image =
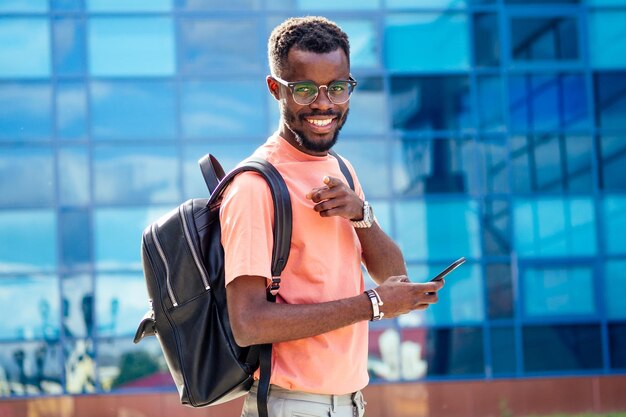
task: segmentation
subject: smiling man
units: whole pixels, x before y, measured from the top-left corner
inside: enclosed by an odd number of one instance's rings
[[[360,390],[367,385],[368,321],[396,317],[414,310],[424,309],[437,301],[437,292],[444,282],[413,283],[408,279],[403,257],[399,249],[378,225],[352,166],[346,162],[355,186],[353,191],[347,184],[337,158],[329,153],[348,117],[350,96],[357,85],[350,72],[348,36],[334,23],[322,17],[290,18],[274,29],[269,40],[268,51],[271,74],[266,79],[269,91],[279,104],[281,116],[278,129],[253,155],[270,161],[286,180],[292,203],[293,226],[289,260],[284,270],[276,304],[266,300],[266,289],[271,281],[273,206],[269,188],[263,179],[254,173],[244,173],[235,178],[223,200],[220,212],[229,315],[234,336],[240,346],[272,343],[272,368],[268,408],[270,417],[295,416],[363,416],[365,403]],[[244,404],[243,417],[257,417],[256,383]],[[361,263],[379,286],[365,291]]]

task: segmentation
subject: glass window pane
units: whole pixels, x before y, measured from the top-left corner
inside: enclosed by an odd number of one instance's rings
[[[626,254],[626,239],[624,239],[624,231],[626,231],[626,197],[622,196],[606,196],[603,202],[604,231],[606,250],[608,254]]]
[[[52,148],[47,147],[4,147],[0,154],[0,196],[0,206],[10,207],[15,206],[51,206],[54,201],[54,157]]]
[[[560,60],[577,60],[579,56],[578,35],[578,20],[573,17],[537,17],[527,18],[511,18],[511,55],[514,61],[537,61]]]
[[[96,268],[100,270],[123,269],[141,269],[140,247],[143,229],[173,208],[169,206],[168,207],[132,208],[104,208],[95,210],[94,219],[94,251]]]
[[[48,0],[3,0],[0,4],[0,12],[44,12],[48,10]]]
[[[0,339],[12,339],[23,340],[40,339],[53,340],[59,338],[60,330],[59,286],[57,279],[53,276],[21,276],[17,277],[0,277],[0,316],[6,318],[12,318],[4,321],[0,329]]]
[[[446,278],[445,290],[438,292],[438,303],[422,311],[415,311],[401,317],[397,320],[401,326],[438,325],[442,326],[459,324],[478,323],[485,319],[484,308],[482,278],[479,265],[465,263]],[[409,265],[409,275],[413,282],[424,282],[431,279],[448,266],[449,262],[443,263],[431,264],[427,266],[419,265]]]
[[[484,357],[483,332],[481,328],[465,327],[460,328],[426,329],[403,329],[401,335],[402,344],[411,342],[421,348],[422,356],[426,362],[426,376],[465,375],[484,375]]]
[[[487,288],[488,306],[488,315],[491,320],[514,318],[514,307],[515,301],[513,295],[513,283],[511,269],[511,265],[507,263],[498,264],[494,263],[485,265],[485,279]]]
[[[626,369],[626,323],[609,324],[609,346],[611,358],[611,369]]]
[[[477,77],[477,88],[478,108],[477,110],[480,128],[490,131],[505,131],[503,95],[503,85],[500,77],[492,76],[484,76],[482,77]]]
[[[469,69],[470,63],[469,55],[468,22],[466,13],[422,13],[418,14],[391,15],[385,19],[384,50],[386,67],[392,71],[404,71],[408,72],[419,71],[463,70]],[[427,43],[418,40],[428,39]]]
[[[462,256],[470,258],[479,258],[481,253],[479,227],[479,210],[477,202],[473,200],[434,200],[430,201],[402,201],[395,206],[396,212],[396,227],[398,243],[407,259],[436,261],[441,260],[456,259]]]
[[[476,1],[476,0],[424,0],[417,2],[414,0],[385,0],[385,4],[388,9],[398,9],[421,8],[462,8],[466,7],[467,3],[472,3]]]
[[[345,155],[348,159],[355,169],[362,187],[367,198],[381,198],[390,196],[390,182],[388,166],[383,162],[388,160],[387,154],[389,149],[388,142],[383,139],[376,140],[363,139],[356,141],[351,141],[347,140],[339,141],[334,148],[341,156]],[[371,168],[376,166],[376,170]]]
[[[59,204],[67,206],[78,205],[86,205],[90,200],[90,190],[89,149],[85,146],[76,146],[74,147],[63,147],[58,149],[58,166],[59,188]]]
[[[2,18],[0,22],[0,58],[0,78],[49,77],[51,64],[49,22],[47,18]]]
[[[183,83],[181,105],[183,135],[187,138],[203,138],[212,137],[221,139],[250,135],[264,135],[266,129],[265,112],[266,100],[265,102],[266,84],[258,81],[235,81],[224,80],[220,81],[190,82]],[[219,113],[215,111],[215,103],[220,103]]]
[[[57,84],[56,99],[57,136],[62,139],[80,140],[87,138],[87,107],[85,86],[81,83],[59,83]]]
[[[62,348],[59,344],[48,341],[43,342],[0,343],[0,373],[6,375],[7,381],[14,396],[57,395],[61,394],[63,388],[61,383],[63,372],[62,365]],[[18,406],[14,408],[7,404],[7,401],[3,401],[3,408],[9,412],[5,413],[10,416],[17,415],[27,415],[27,407]],[[12,410],[21,410],[15,414],[12,414]]]
[[[608,11],[600,10],[594,10],[589,13],[589,49],[591,66],[598,69],[619,68],[626,66],[626,10],[617,9]]]
[[[436,194],[441,193],[453,193],[472,194],[480,192],[480,185],[476,163],[476,147],[474,141],[459,139],[436,139],[428,141],[406,137],[400,142],[393,142],[393,149],[394,191],[399,194],[408,195]]]
[[[82,75],[85,71],[85,25],[82,20],[71,18],[58,18],[54,20],[54,67],[56,75]]]
[[[361,0],[357,2],[340,2],[332,0],[273,0],[267,3],[267,7],[271,10],[287,10],[291,9],[308,11],[309,10],[372,10],[380,7],[381,0]]]
[[[145,280],[142,273],[129,273],[127,274],[97,274],[96,279],[96,316],[98,336],[133,336],[139,322],[150,306]]]
[[[500,42],[498,16],[494,13],[486,13],[484,14],[478,13],[473,15],[474,31],[474,40],[475,60],[476,66],[496,66],[500,64]]]
[[[91,222],[90,211],[86,209],[70,209],[59,212],[59,231],[61,247],[60,255],[62,264],[67,268],[78,267],[88,268],[91,262]]]
[[[509,256],[511,249],[510,204],[508,200],[490,199],[485,199],[483,203],[482,223],[483,235],[483,247],[486,255],[499,256]]]
[[[176,109],[175,88],[171,82],[144,81],[142,82],[94,82],[91,86],[93,133],[94,139],[148,139],[153,140],[174,138],[176,131]]]
[[[254,10],[259,10],[261,6],[261,0],[176,0],[176,7],[184,10],[195,11],[235,10],[243,10],[247,11]],[[268,2],[268,8],[280,1],[274,0],[272,2]]]
[[[93,335],[94,317],[94,302],[93,285],[92,276],[85,274],[73,275],[63,277],[62,282],[62,294],[63,332],[66,337],[85,337]]]
[[[600,187],[606,190],[622,190],[626,189],[626,177],[623,173],[626,162],[626,136],[614,136],[604,135],[598,138],[600,150],[601,163],[600,182]]]
[[[517,371],[516,360],[516,356],[517,346],[515,340],[515,330],[511,327],[491,327],[491,343],[492,365],[492,370],[495,375],[500,375],[513,374]]]
[[[591,136],[568,136],[564,135],[556,136],[546,134],[541,135],[515,136],[511,138],[511,164],[513,168],[513,180],[514,190],[520,192],[549,192],[560,191],[591,192],[593,184],[592,168],[593,142]]]
[[[139,12],[164,12],[172,10],[172,0],[85,0],[87,9],[92,12]]]
[[[379,46],[379,36],[376,29],[376,23],[372,20],[346,20],[340,19],[335,22],[348,34],[350,42],[350,66],[352,69],[364,67],[379,67],[379,62],[378,54]]]
[[[614,319],[626,319],[626,303],[624,303],[624,294],[626,294],[626,261],[620,260],[622,261],[613,260],[615,261],[606,261],[605,266],[605,274],[604,278],[605,286],[606,311],[609,318]]]
[[[613,72],[609,73],[597,73],[594,77],[595,84],[596,121],[597,126],[604,129],[626,129],[626,118],[623,117],[626,112],[626,72]]]
[[[510,191],[510,165],[508,159],[508,145],[504,137],[485,137],[476,142],[478,157],[474,163],[474,170],[478,164],[481,185],[480,192],[484,194],[508,194]]]
[[[219,72],[223,72],[226,67],[236,72],[251,72],[260,70],[261,57],[259,56],[258,39],[258,29],[256,21],[250,19],[242,20],[190,19],[179,19],[179,30],[181,42],[180,60],[182,72],[189,74],[203,74]]]
[[[526,316],[531,317],[568,316],[575,315],[591,315],[596,313],[595,296],[593,270],[587,267],[549,267],[547,268],[528,268],[523,272],[522,279],[524,302],[524,312]]]
[[[89,56],[89,66],[91,74],[97,76],[131,76],[135,75],[150,76],[164,76],[173,75],[175,71],[175,59],[174,30],[172,19],[168,17],[125,17],[121,18],[103,17],[90,18],[88,30]]]
[[[83,9],[83,0],[51,0],[50,3],[52,9],[56,11],[79,11]]]
[[[514,202],[513,213],[515,248],[520,257],[582,256],[596,254],[596,225],[593,201],[589,198],[546,198],[544,199],[520,199]]]
[[[176,148],[172,146],[160,146],[117,146],[99,146],[94,149],[93,159],[94,167],[94,198],[96,202],[101,204],[122,203],[175,203],[180,201],[179,167]]]
[[[66,340],[64,344],[65,360],[65,377],[66,389],[69,394],[81,394],[92,393],[96,391],[96,367],[95,352],[93,340],[89,339]]]
[[[51,115],[52,111],[51,100],[51,87],[47,84],[34,83],[24,84],[11,83],[7,84],[0,84],[0,127],[0,140],[45,140],[50,139],[53,123]]]
[[[56,267],[56,220],[53,210],[20,210],[18,211],[0,211],[0,252],[0,272],[7,272],[34,269],[32,268],[50,269]],[[33,233],[34,229],[38,233]]]
[[[522,329],[523,335],[524,371],[531,372],[569,371],[591,369],[602,369],[602,361],[601,331],[599,325],[588,324],[586,325],[561,325],[529,326]]]
[[[386,109],[387,109],[387,101],[382,78],[376,77],[360,77],[355,74],[358,84],[353,94],[350,99],[350,112],[347,123],[343,126],[341,136],[349,135],[353,135],[360,138],[363,134],[370,135],[387,133],[389,125]],[[277,117],[269,120],[274,130]],[[271,106],[277,108],[276,102],[274,99]]]
[[[569,75],[536,75],[514,76],[510,77],[509,90],[510,99],[509,108],[511,120],[510,125],[514,130],[545,130],[586,128],[589,124],[589,112],[585,81],[583,76],[577,74]]]
[[[112,338],[100,340],[98,344],[97,354],[98,364],[98,377],[101,389],[107,391],[139,388],[157,390],[162,387],[171,392],[174,388],[174,384],[168,371],[160,346],[155,338],[147,338],[139,344],[133,344],[131,338],[125,338],[116,339]]]
[[[464,76],[438,76],[436,77],[391,77],[391,84],[393,123],[393,127],[397,129],[410,130],[455,130],[472,127],[468,78]]]

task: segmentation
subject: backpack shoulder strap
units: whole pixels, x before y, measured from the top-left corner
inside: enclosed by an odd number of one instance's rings
[[[346,162],[332,149],[328,152],[337,159],[341,171],[348,183],[348,184],[353,191],[355,191],[355,187],[353,178],[350,171],[347,166]]]
[[[212,194],[215,189],[220,181],[224,178],[225,174],[224,170],[221,165],[215,157],[211,154],[207,154],[198,161],[205,183],[209,191],[209,194]]]

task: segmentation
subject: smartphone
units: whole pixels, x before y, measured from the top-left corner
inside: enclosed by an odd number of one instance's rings
[[[465,257],[461,257],[450,265],[430,281],[437,281],[441,280],[448,274],[465,262]]]

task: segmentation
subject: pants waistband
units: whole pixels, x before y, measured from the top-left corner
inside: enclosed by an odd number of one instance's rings
[[[314,402],[332,406],[353,406],[358,404],[362,399],[362,395],[360,391],[342,395],[319,394],[288,390],[275,385],[270,385],[270,396],[277,398],[298,400]],[[257,388],[257,382],[250,391],[256,394]]]

